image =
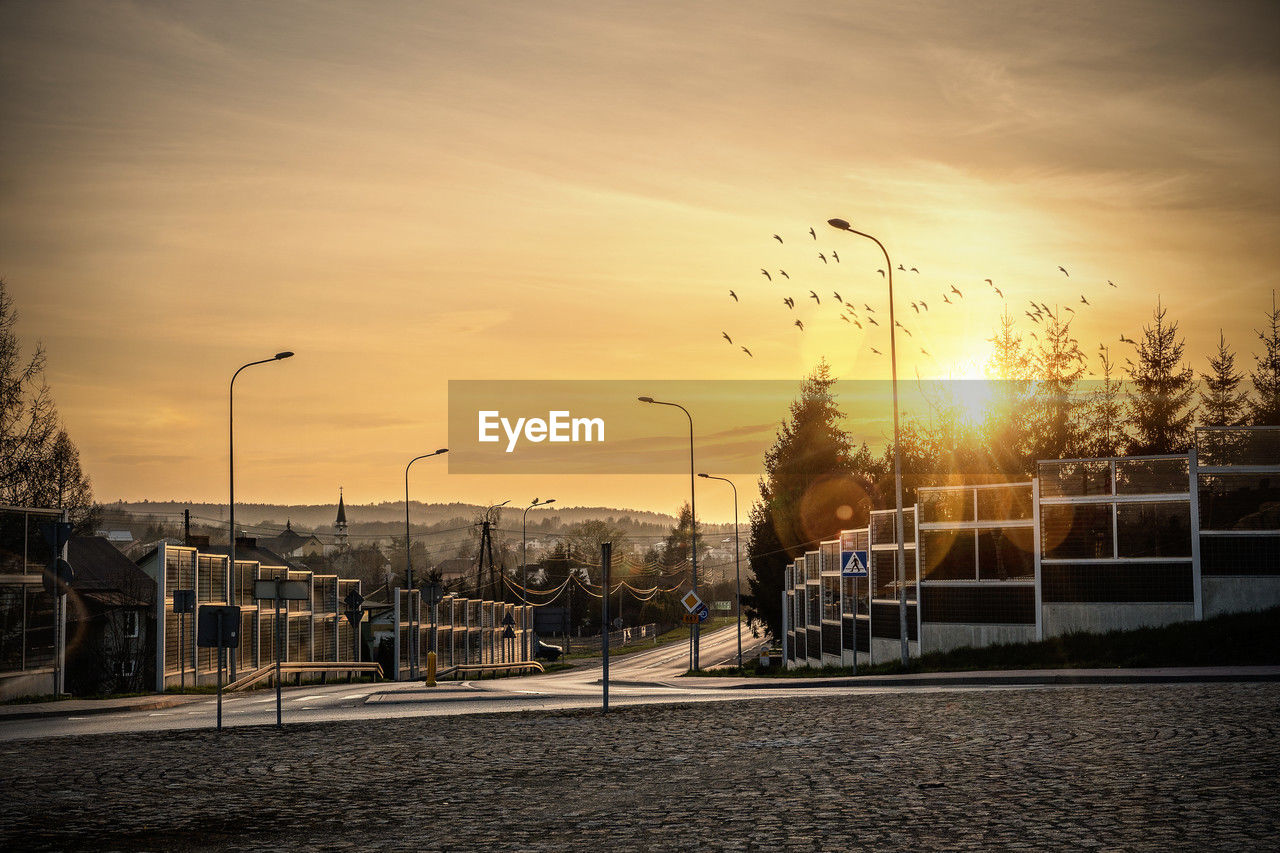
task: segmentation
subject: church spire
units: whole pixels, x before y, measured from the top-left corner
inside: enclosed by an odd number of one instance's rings
[[[345,510],[345,506],[342,491],[342,487],[340,487],[340,496],[335,524],[336,542],[337,546],[341,549],[345,549],[348,543],[347,522]]]

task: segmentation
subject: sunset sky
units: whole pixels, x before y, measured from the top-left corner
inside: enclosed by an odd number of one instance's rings
[[[226,500],[227,381],[239,365],[289,348],[296,358],[247,370],[236,383],[238,501],[322,503],[344,493],[355,504],[401,498],[407,459],[447,444],[449,379],[800,379],[824,354],[840,378],[887,378],[887,324],[868,333],[840,320],[832,295],[888,313],[877,247],[824,224],[839,216],[886,242],[897,272],[902,376],[979,377],[1002,302],[982,279],[998,284],[1017,318],[1030,299],[1078,308],[1074,328],[1086,352],[1139,334],[1159,295],[1184,333],[1197,372],[1223,329],[1247,370],[1280,268],[1280,10],[1275,3],[784,3],[736,2],[74,3],[0,3],[0,271],[16,303],[23,340],[48,346],[48,381],[99,499]],[[687,493],[687,476],[452,475],[436,460],[414,467],[414,499],[517,503],[548,494],[563,504],[674,510]],[[699,488],[699,510],[709,521],[732,519],[727,489]],[[686,433],[682,414],[638,405],[636,415],[677,439]]]

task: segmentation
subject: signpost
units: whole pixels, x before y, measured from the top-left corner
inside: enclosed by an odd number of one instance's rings
[[[180,686],[185,689],[185,658],[186,654],[185,637],[185,627],[186,615],[195,612],[195,594],[193,589],[179,589],[174,591],[173,600],[173,611],[178,614],[180,631],[179,651],[180,665]]]
[[[241,611],[239,607],[234,605],[206,605],[199,608],[197,624],[197,647],[217,648],[218,660],[217,687],[217,730],[222,730],[222,707],[223,673],[226,648],[238,648],[240,635]]]
[[[602,680],[602,713],[608,712],[609,654],[609,590],[611,559],[611,542],[601,544],[602,588],[602,618],[601,622],[603,675]]]
[[[869,556],[867,550],[857,550],[855,532],[851,531],[840,534],[840,556],[841,576],[848,578],[862,578],[868,576]]]
[[[282,650],[286,634],[282,629],[280,604],[282,600],[307,600],[310,596],[308,585],[305,581],[294,581],[283,579],[262,579],[254,581],[254,598],[260,601],[272,599],[275,603],[276,640],[275,644],[277,727],[282,727],[282,674],[281,670]]]
[[[709,614],[707,606],[694,591],[690,590],[682,597],[681,601],[687,611],[682,621],[687,624],[696,625],[706,620]],[[693,648],[691,644],[689,669],[692,671],[694,666]]]
[[[66,520],[67,516],[64,509],[58,521],[40,522],[39,527],[51,549],[48,567],[43,573],[42,581],[45,590],[55,598],[55,693],[62,694],[65,684],[65,657],[66,643],[65,636],[66,612],[65,593],[74,577],[74,572],[66,557],[66,549],[74,526]]]

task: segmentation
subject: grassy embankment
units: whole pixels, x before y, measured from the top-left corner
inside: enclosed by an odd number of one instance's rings
[[[1280,607],[1258,612],[1222,615],[1208,620],[1101,634],[1070,634],[1038,642],[958,649],[948,652],[927,654],[903,667],[899,661],[859,667],[857,675],[1026,669],[1076,669],[1280,665]],[[712,676],[809,677],[850,676],[854,674],[850,667],[803,668],[788,670],[761,669],[753,662],[740,671],[737,667],[702,671],[693,674]]]

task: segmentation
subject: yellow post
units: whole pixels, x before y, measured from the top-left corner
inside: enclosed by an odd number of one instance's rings
[[[427,686],[436,686],[436,653],[432,651],[427,652],[426,671],[426,678],[425,682]]]

